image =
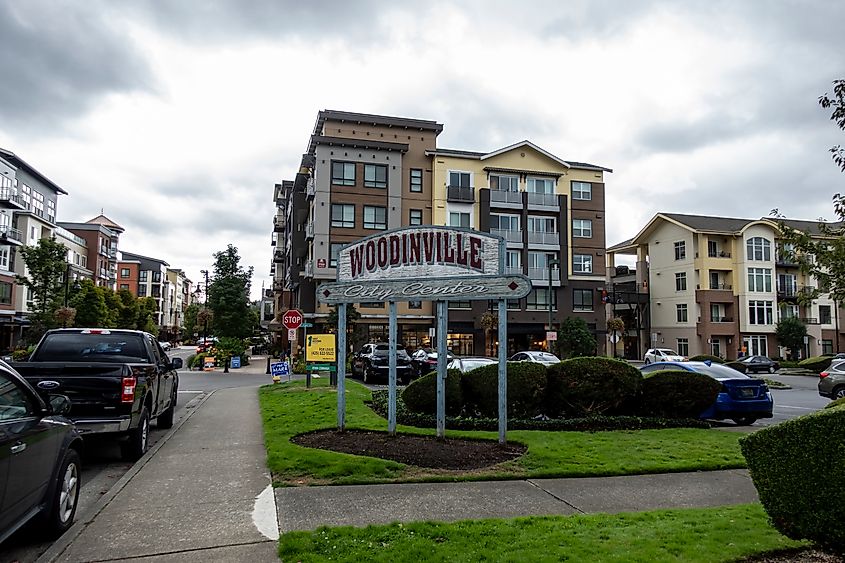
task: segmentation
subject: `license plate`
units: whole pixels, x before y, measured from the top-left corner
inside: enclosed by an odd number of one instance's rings
[[[752,388],[740,388],[740,393],[742,397],[754,397],[755,395],[755,390]]]

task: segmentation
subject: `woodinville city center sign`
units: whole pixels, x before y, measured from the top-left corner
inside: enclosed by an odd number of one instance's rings
[[[465,229],[446,227],[424,226],[390,231],[363,239],[341,249],[338,256],[337,282],[322,284],[318,290],[318,300],[330,304],[380,301],[510,299],[517,299],[528,294],[532,286],[524,275],[504,275],[504,243],[500,237]]]

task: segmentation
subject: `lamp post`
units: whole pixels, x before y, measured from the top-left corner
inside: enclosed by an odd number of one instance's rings
[[[204,321],[203,341],[207,346],[207,340],[208,318],[207,314],[208,302],[208,277],[209,273],[208,270],[201,270],[201,274],[203,274],[205,278],[205,302],[204,307],[206,310]]]
[[[547,261],[549,278],[548,295],[549,319],[549,331],[553,331],[553,301],[552,296],[554,295],[553,291],[554,291],[552,284],[552,273],[553,267],[560,265],[560,260],[552,258]],[[552,341],[547,338],[547,351],[552,354]]]

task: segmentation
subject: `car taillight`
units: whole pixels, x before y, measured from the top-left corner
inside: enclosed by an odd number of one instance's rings
[[[827,372],[822,372],[819,374],[820,378],[825,378],[829,376],[829,373]]]
[[[134,402],[135,393],[135,389],[137,384],[137,380],[134,376],[132,377],[126,377],[122,378],[121,403],[130,403]]]

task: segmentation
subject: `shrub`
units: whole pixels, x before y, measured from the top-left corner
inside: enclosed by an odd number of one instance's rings
[[[548,368],[547,404],[547,414],[552,417],[563,415],[571,416],[600,415],[620,410],[625,405],[638,396],[643,377],[640,371],[625,361],[601,357],[571,358]]]
[[[192,356],[190,366],[192,368],[202,368],[204,364],[204,359],[212,354],[205,352],[203,352]]]
[[[193,367],[196,356],[195,354],[190,354],[185,361],[185,365],[189,368]]]
[[[835,408],[841,406],[845,406],[845,397],[842,398],[834,400],[827,404],[824,408]]]
[[[675,418],[697,417],[715,402],[721,387],[719,382],[704,374],[682,370],[663,370],[650,373],[645,378],[642,385],[638,413],[644,416]]]
[[[717,356],[705,354],[693,356],[688,359],[691,361],[705,361],[709,360],[714,363],[724,364],[725,360]]]
[[[742,373],[746,373],[747,368],[746,365],[741,362],[736,361],[732,361],[725,364],[726,366],[736,370]]]
[[[845,514],[845,448],[841,438],[845,433],[845,408],[825,409],[762,429],[741,439],[740,446],[761,501],[772,523],[781,533],[793,539],[809,539],[829,549],[845,553],[845,527],[840,525]]]
[[[832,358],[830,357],[816,356],[818,357],[812,357],[801,360],[798,364],[799,367],[818,373],[828,368],[832,362]]]
[[[785,360],[781,361],[779,361],[780,368],[797,368],[799,364],[799,362],[797,361]]]
[[[542,413],[547,381],[546,367],[542,364],[527,362],[507,362],[507,402],[508,416],[516,418],[529,418]],[[490,364],[467,372],[462,376],[464,398],[467,412],[478,413],[483,417],[498,417],[498,364]]]
[[[24,362],[28,360],[35,347],[34,345],[30,345],[29,347],[25,348],[19,348],[14,350],[11,355],[13,361],[20,362]]]
[[[437,371],[428,374],[410,383],[401,394],[403,401],[411,411],[424,414],[435,415],[437,407]],[[463,407],[461,376],[460,370],[449,369],[445,380],[446,414],[455,415],[460,413]]]

